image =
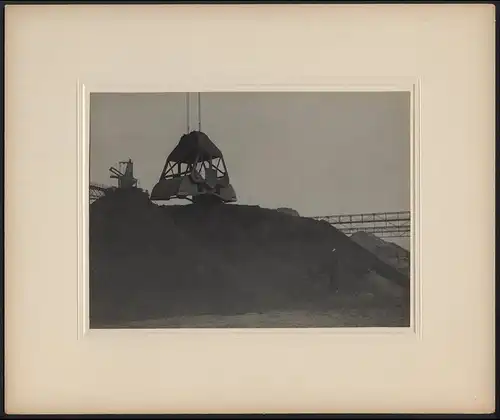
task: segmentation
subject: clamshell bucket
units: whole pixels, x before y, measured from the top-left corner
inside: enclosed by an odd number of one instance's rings
[[[200,131],[194,131],[182,136],[178,144],[168,157],[158,183],[154,186],[150,197],[152,201],[165,201],[177,198],[198,202],[197,198],[203,196],[210,196],[220,202],[224,203],[235,202],[237,198],[234,189],[230,183],[227,170],[222,153],[206,134]]]

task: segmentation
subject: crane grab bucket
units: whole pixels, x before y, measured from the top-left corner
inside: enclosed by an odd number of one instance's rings
[[[222,153],[206,134],[200,131],[193,131],[182,136],[178,144],[168,156],[159,180],[153,188],[150,198],[153,201],[165,201],[177,198],[189,200],[195,202],[210,200],[223,203],[235,202],[237,200],[235,192],[230,182],[227,170]]]

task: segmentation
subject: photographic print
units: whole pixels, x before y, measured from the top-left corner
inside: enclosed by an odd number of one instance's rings
[[[340,92],[250,92],[90,93],[89,276],[90,328],[294,328],[410,327],[411,159],[411,91],[344,91]]]

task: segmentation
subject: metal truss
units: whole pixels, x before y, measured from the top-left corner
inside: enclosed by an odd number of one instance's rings
[[[411,219],[409,211],[399,211],[396,212],[362,213],[354,214],[346,214],[314,217],[314,219],[326,221],[344,233],[350,235],[358,231],[362,231],[382,237],[410,237]]]
[[[104,196],[107,189],[114,188],[112,187],[101,184],[94,183],[90,183],[89,188],[89,195],[90,203],[92,203],[96,200]]]

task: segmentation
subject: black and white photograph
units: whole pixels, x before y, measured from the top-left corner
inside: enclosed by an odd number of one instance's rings
[[[411,283],[411,207],[412,91],[394,91],[344,91],[136,92],[90,92],[89,119],[89,312],[91,329],[238,328],[303,328],[410,327],[412,290]]]
[[[283,415],[492,413],[495,409],[495,202],[494,197],[495,103],[495,8],[486,4],[438,5],[254,4],[110,4],[40,5],[29,2],[5,7],[5,163],[4,412],[11,415],[98,416],[102,414],[138,416],[262,414]]]

